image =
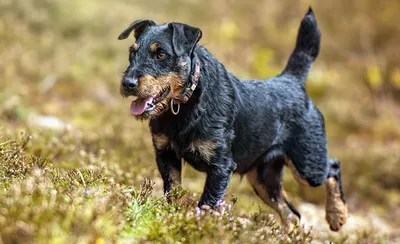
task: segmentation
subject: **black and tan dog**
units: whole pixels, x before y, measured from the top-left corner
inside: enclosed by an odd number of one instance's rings
[[[206,173],[207,177],[203,192],[198,205],[215,207],[226,191],[232,174],[236,173],[246,175],[256,194],[268,205],[278,212],[284,224],[289,225],[300,218],[300,214],[288,200],[282,187],[282,171],[285,165],[289,167],[298,181],[309,186],[316,187],[325,183],[327,192],[326,211],[326,218],[332,230],[338,231],[347,220],[347,208],[342,191],[340,175],[340,164],[338,160],[328,158],[323,115],[312,102],[305,90],[305,83],[309,70],[319,51],[320,41],[320,33],[313,13],[310,9],[301,23],[295,48],[284,71],[279,75],[266,80],[240,80],[231,73],[207,50],[198,44],[202,34],[200,29],[180,23],[168,23],[159,25],[151,20],[136,20],[120,34],[119,39],[126,39],[133,30],[136,41],[130,48],[129,55],[130,64],[124,74],[120,90],[123,97],[133,96],[135,100],[131,103],[130,110],[135,117],[141,120],[149,119],[156,155],[157,164],[164,182],[164,190],[166,194],[181,183],[182,159],[198,170]]]

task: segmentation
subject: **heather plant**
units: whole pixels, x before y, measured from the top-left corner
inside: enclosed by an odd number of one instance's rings
[[[158,22],[179,21],[200,27],[203,31],[202,43],[234,73],[243,78],[263,78],[274,75],[281,70],[293,46],[300,19],[310,2],[276,1],[186,1],[70,0],[0,0],[0,243],[196,243],[200,242],[245,243],[269,242],[274,243],[399,243],[400,209],[400,177],[396,170],[400,167],[399,86],[399,34],[398,27],[400,6],[397,0],[380,1],[364,0],[311,2],[322,31],[321,53],[307,82],[307,90],[324,114],[330,153],[342,161],[342,176],[350,214],[349,221],[340,234],[330,234],[324,221],[323,209],[324,189],[309,190],[302,187],[288,174],[283,178],[287,195],[303,214],[305,227],[299,226],[289,233],[283,232],[273,212],[264,207],[240,176],[232,178],[229,190],[217,211],[212,212],[182,205],[180,200],[188,196],[198,201],[204,182],[204,175],[184,166],[183,188],[175,193],[173,202],[169,203],[163,197],[161,180],[157,170],[148,125],[138,123],[129,116],[128,106],[130,101],[121,98],[118,89],[121,76],[127,61],[125,45],[116,39],[118,35],[133,19],[148,18]]]

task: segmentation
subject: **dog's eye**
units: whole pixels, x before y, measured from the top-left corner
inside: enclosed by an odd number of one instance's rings
[[[156,55],[156,59],[158,60],[162,60],[162,59],[166,58],[167,54],[166,56],[166,53],[162,52],[158,52]]]

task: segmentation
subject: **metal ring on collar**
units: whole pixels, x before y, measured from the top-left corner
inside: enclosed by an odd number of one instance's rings
[[[179,113],[180,109],[180,105],[178,102],[177,106],[178,105],[176,112],[174,109],[174,105],[173,101],[175,100],[171,99],[170,101],[170,105],[172,114],[177,115]]]

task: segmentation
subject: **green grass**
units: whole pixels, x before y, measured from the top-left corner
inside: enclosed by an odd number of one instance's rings
[[[106,242],[137,243],[149,242],[162,243],[196,243],[200,242],[221,243],[257,243],[268,240],[269,243],[310,243],[314,239],[319,242],[324,238],[313,235],[312,230],[299,227],[290,232],[283,230],[275,216],[260,210],[240,216],[235,210],[240,200],[234,197],[223,202],[216,211],[202,210],[180,205],[178,200],[186,194],[180,190],[175,191],[172,198],[177,200],[169,204],[162,196],[153,195],[154,183],[146,178],[134,187],[123,184],[124,177],[115,179],[112,167],[103,164],[99,156],[83,157],[83,160],[91,161],[87,167],[70,169],[56,167],[52,161],[46,158],[35,156],[29,152],[32,147],[30,136],[22,135],[16,140],[3,134],[1,138],[0,151],[0,238],[5,243],[23,243],[35,241],[41,243],[102,243]],[[383,243],[393,237],[370,233],[366,230],[350,238],[367,243]],[[347,235],[328,237],[341,243],[346,243]]]
[[[350,214],[349,222],[340,234],[329,232],[323,218],[324,188],[308,189],[301,186],[285,171],[284,185],[292,202],[300,209],[306,201],[315,207],[308,215],[303,211],[305,218],[319,217],[310,234],[301,227],[290,233],[284,233],[272,212],[256,196],[246,182],[238,176],[233,176],[225,200],[232,208],[219,215],[204,212],[199,217],[195,209],[186,208],[176,203],[166,204],[162,195],[162,181],[157,170],[148,125],[136,121],[129,116],[129,101],[121,98],[118,91],[121,74],[127,64],[127,49],[133,40],[118,41],[117,36],[134,19],[149,18],[159,22],[180,21],[200,27],[203,31],[202,43],[234,73],[243,78],[265,77],[279,73],[293,48],[298,25],[309,4],[305,2],[263,0],[257,3],[238,1],[191,1],[169,0],[164,1],[94,0],[0,0],[0,243],[98,243],[129,242],[196,243],[200,241],[256,243],[262,239],[277,243],[322,242],[328,240],[338,243],[395,243],[400,224],[400,175],[395,173],[400,166],[399,87],[399,60],[391,54],[397,53],[399,1],[389,0],[383,2],[355,0],[349,6],[348,1],[312,2],[323,36],[320,56],[313,66],[307,84],[308,92],[325,116],[330,155],[342,160],[342,176]],[[203,189],[205,176],[185,165],[183,186],[197,201]],[[184,194],[177,192],[177,200]],[[232,202],[232,193],[238,201]]]
[[[154,183],[149,180],[143,181],[138,189],[126,186],[115,181],[107,174],[107,170],[95,165],[89,169],[75,169],[71,170],[55,168],[47,159],[34,156],[26,152],[26,146],[30,137],[25,137],[22,141],[6,140],[0,144],[0,159],[2,163],[0,170],[1,187],[0,198],[0,236],[4,243],[33,241],[55,243],[111,241],[128,241],[136,242],[145,241],[194,243],[198,241],[250,242],[254,243],[263,239],[268,239],[276,243],[281,243],[287,240],[295,240],[306,244],[311,240],[310,233],[299,228],[287,234],[276,224],[273,216],[257,213],[249,217],[240,217],[233,215],[230,204],[222,204],[216,212],[183,207],[175,203],[168,204],[163,197],[151,197]],[[183,196],[180,192],[176,192],[176,200]]]

